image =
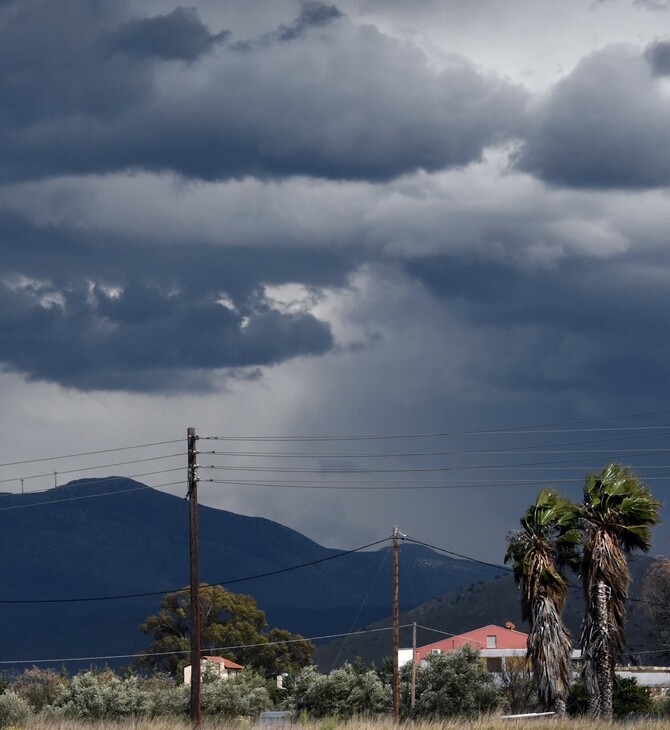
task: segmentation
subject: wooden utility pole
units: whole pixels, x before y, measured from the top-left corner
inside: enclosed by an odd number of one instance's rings
[[[392,535],[393,543],[393,720],[398,723],[400,716],[400,692],[399,669],[399,553],[398,540],[400,536],[397,526],[394,526]]]
[[[417,632],[417,627],[416,622],[413,622],[412,649],[412,664],[411,687],[411,709],[414,710],[416,699],[416,654]]]
[[[197,489],[198,479],[197,472],[198,468],[197,459],[197,439],[195,428],[189,427],[187,431],[188,463],[188,486],[190,538],[190,591],[191,625],[191,719],[193,728],[199,728],[201,723],[201,623],[199,581],[199,550]]]

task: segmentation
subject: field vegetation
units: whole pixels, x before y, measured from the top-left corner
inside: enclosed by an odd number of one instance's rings
[[[603,720],[569,719],[504,720],[496,716],[489,716],[474,720],[453,719],[432,722],[406,723],[413,730],[520,730],[524,728],[528,730],[600,730],[611,729],[614,725]],[[19,726],[11,726],[17,730],[191,730],[190,720],[172,718],[166,719],[115,721],[68,721],[35,718]],[[337,730],[342,727],[348,730],[396,730],[404,724],[398,725],[389,719],[369,720],[338,720],[334,717],[314,722],[303,722],[291,727],[307,730]],[[260,727],[253,722],[242,720],[233,721],[229,720],[207,719],[201,724],[202,730],[242,730]],[[620,726],[634,730],[660,730],[668,727],[667,720],[642,719]]]

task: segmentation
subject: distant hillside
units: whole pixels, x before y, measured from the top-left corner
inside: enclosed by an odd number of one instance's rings
[[[67,662],[71,667],[96,663],[126,664],[133,660],[120,656],[140,652],[150,643],[137,629],[139,622],[157,610],[162,593],[188,585],[188,501],[157,491],[129,479],[113,478],[76,482],[41,493],[0,496],[0,632],[0,661],[54,659],[57,666],[72,657],[82,657],[81,662]],[[339,551],[323,547],[297,532],[272,521],[201,506],[201,581],[222,582],[231,590],[252,595],[267,614],[269,624],[313,637],[349,631],[382,619],[391,612],[392,561],[388,548],[339,556]],[[497,570],[444,556],[418,545],[402,545],[402,571],[412,575],[412,591],[401,597],[401,609],[407,610],[457,588],[494,576]],[[126,599],[77,601],[73,598],[95,599],[124,595]],[[323,561],[306,568],[285,570],[317,561]],[[92,658],[101,656],[117,657],[109,660]]]
[[[520,631],[528,631],[528,625],[521,621],[519,590],[510,574],[488,581],[481,581],[434,599],[401,614],[400,625],[417,623],[417,645],[421,646],[444,638],[445,634],[459,634],[491,623],[503,625],[510,620]],[[623,660],[641,663],[668,664],[668,657],[643,653],[656,648],[653,638],[647,629],[642,606],[638,601],[641,597],[642,577],[652,558],[642,555],[635,555],[630,558],[632,581],[627,616],[627,639],[628,649]],[[380,631],[357,635],[320,645],[316,653],[316,662],[322,670],[327,671],[347,660],[352,661],[358,657],[366,663],[374,663],[379,667],[384,658],[392,655],[392,631]],[[574,576],[570,582],[577,587],[570,592],[564,619],[577,645],[583,613],[583,601],[578,579]],[[400,643],[402,647],[412,647],[412,628],[408,627],[400,630]],[[383,621],[372,624],[369,628],[377,629],[392,626],[392,620],[388,617]]]

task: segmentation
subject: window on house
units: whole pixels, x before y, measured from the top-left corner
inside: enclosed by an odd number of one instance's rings
[[[492,658],[490,657],[486,659],[486,668],[488,672],[493,672],[498,673],[502,672],[502,657],[496,657]]]
[[[488,635],[486,638],[486,648],[489,649],[496,648],[497,644],[496,639],[497,637],[494,635]]]

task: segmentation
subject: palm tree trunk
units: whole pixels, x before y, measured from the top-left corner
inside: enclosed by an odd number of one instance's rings
[[[598,715],[605,720],[611,720],[612,716],[613,688],[613,666],[610,649],[611,618],[609,610],[608,599],[609,589],[603,580],[597,582],[596,591],[596,631],[598,635],[596,667],[598,692]]]
[[[566,714],[566,700],[562,697],[556,697],[554,705],[555,714],[557,718],[565,718]]]

